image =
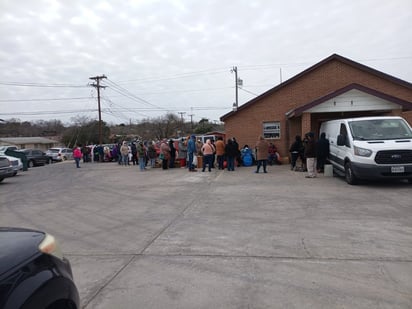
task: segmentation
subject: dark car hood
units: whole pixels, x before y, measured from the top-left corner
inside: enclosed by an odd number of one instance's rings
[[[33,256],[39,254],[38,246],[45,237],[45,233],[39,231],[17,228],[8,228],[0,227],[0,276],[7,271]]]

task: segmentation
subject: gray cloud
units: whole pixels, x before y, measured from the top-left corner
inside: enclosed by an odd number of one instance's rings
[[[0,5],[0,29],[1,41],[0,82],[87,85],[90,76],[104,74],[131,93],[164,110],[148,111],[150,105],[123,96],[109,87],[103,91],[106,100],[103,107],[109,110],[104,119],[109,122],[124,122],[126,117],[134,120],[162,115],[167,111],[193,113],[196,119],[203,117],[215,120],[230,110],[234,99],[234,77],[229,70],[238,65],[239,75],[244,81],[244,91],[239,92],[241,105],[255,96],[249,92],[258,94],[278,84],[281,70],[283,80],[289,78],[333,53],[336,53],[411,82],[412,78],[412,31],[409,25],[412,15],[412,3],[408,0],[399,0],[378,3],[372,0],[344,1],[224,1],[167,0],[161,1],[103,1],[93,4],[82,1],[25,1],[23,6],[20,2],[3,0]],[[22,120],[57,118],[68,121],[73,114],[41,115],[41,111],[75,110],[97,108],[92,88],[43,88],[0,85],[0,118],[13,118],[12,113]],[[6,100],[48,98],[73,98],[89,97],[89,99],[58,102],[49,101],[9,102]],[[19,111],[33,112],[35,115],[17,115]],[[83,114],[96,118],[96,112]],[[133,108],[147,109],[136,113]],[[115,113],[123,108],[122,116]]]

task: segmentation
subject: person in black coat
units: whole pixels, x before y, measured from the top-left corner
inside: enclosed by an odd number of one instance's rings
[[[227,170],[230,171],[234,171],[235,159],[237,155],[238,151],[238,149],[231,138],[230,140],[229,138],[228,142],[225,147],[225,155],[227,162]]]
[[[134,142],[132,142],[131,149],[132,157],[132,161],[133,165],[137,165],[138,163],[137,154],[137,150],[136,143]]]
[[[329,145],[329,141],[330,140],[326,139],[326,133],[322,132],[318,141],[317,146],[317,168],[319,173],[323,173],[324,171],[324,166],[329,156],[329,149],[330,151]]]
[[[233,146],[236,150],[236,154],[235,158],[237,162],[235,163],[237,163],[237,167],[240,167],[241,165],[241,153],[238,142],[237,142],[235,137],[232,138]]]
[[[304,153],[304,147],[302,139],[300,135],[296,135],[294,143],[291,146],[289,150],[289,151],[291,155],[291,170],[295,170],[296,168],[296,163],[299,157],[301,160],[302,164],[301,168],[303,169],[304,165],[304,156],[303,151]]]
[[[316,178],[317,169],[316,168],[317,144],[315,140],[314,132],[310,132],[306,134],[306,136],[307,142],[305,146],[304,154],[306,159],[306,166],[308,173],[309,174],[305,177],[308,178]]]
[[[169,140],[170,155],[169,168],[174,168],[174,166],[176,158],[176,148],[175,148],[173,140]]]

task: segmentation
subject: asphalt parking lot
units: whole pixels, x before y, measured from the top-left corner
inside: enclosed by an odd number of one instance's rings
[[[315,179],[306,179],[304,173],[290,171],[288,166],[269,166],[267,174],[253,174],[254,167],[242,167],[233,172],[219,171],[190,173],[180,168],[170,170],[150,169],[141,173],[137,166],[122,167],[115,163],[90,163],[77,170],[72,161],[32,169],[0,183],[0,226],[19,226],[45,230],[57,237],[71,263],[84,308],[370,308],[412,308],[412,186],[406,182],[384,183],[367,183],[357,186],[347,185],[343,178],[321,176]]]

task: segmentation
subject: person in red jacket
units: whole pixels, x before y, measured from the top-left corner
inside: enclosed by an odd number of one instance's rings
[[[79,145],[77,145],[73,151],[73,155],[76,165],[77,168],[80,168],[80,161],[82,157],[81,146]]]

